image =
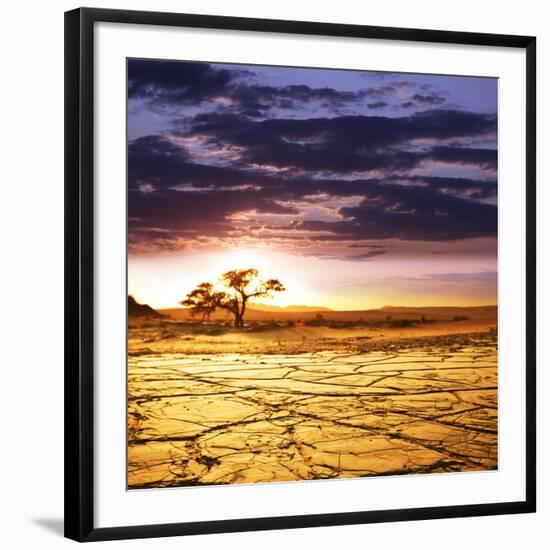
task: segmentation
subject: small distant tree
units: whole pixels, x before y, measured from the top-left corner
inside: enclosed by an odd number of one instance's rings
[[[250,268],[233,270],[223,273],[220,278],[222,290],[215,290],[214,285],[208,282],[201,283],[187,295],[186,299],[180,302],[181,305],[190,309],[193,315],[201,315],[203,319],[208,319],[216,309],[224,309],[234,315],[234,327],[244,327],[244,317],[248,302],[257,298],[270,297],[275,293],[284,291],[286,287],[277,279],[269,279],[265,280],[260,277],[257,269]]]

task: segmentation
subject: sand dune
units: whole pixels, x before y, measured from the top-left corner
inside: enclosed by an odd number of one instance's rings
[[[497,306],[471,308],[406,308],[389,310],[375,310],[351,312],[332,311],[319,313],[307,312],[278,314],[274,312],[247,312],[245,329],[232,327],[232,318],[225,315],[216,315],[206,323],[192,317],[186,309],[160,310],[165,317],[161,319],[130,319],[128,350],[130,355],[181,353],[303,353],[324,350],[355,350],[359,344],[361,349],[384,346],[384,342],[399,339],[420,339],[446,335],[481,333],[497,329]]]

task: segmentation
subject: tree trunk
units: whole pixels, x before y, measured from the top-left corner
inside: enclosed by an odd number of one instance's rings
[[[239,308],[238,304],[235,311],[234,310],[235,318],[235,322],[234,326],[240,328],[244,326],[244,315],[246,307],[246,302],[247,298],[243,293],[242,297],[242,301]]]
[[[244,321],[242,315],[238,314],[235,314],[235,319],[234,326],[240,328],[244,326]]]

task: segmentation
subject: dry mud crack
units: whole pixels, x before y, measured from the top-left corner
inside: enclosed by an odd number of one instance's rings
[[[495,333],[435,338],[429,342],[396,342],[388,350],[367,348],[346,354],[340,350],[295,354],[178,354],[130,357],[128,368],[128,488],[139,488],[320,479],[418,473],[487,470],[497,468],[497,346]]]

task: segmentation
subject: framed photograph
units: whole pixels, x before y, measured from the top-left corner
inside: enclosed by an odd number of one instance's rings
[[[66,13],[66,149],[65,534],[73,540],[88,541],[535,512],[535,37],[84,8]]]

